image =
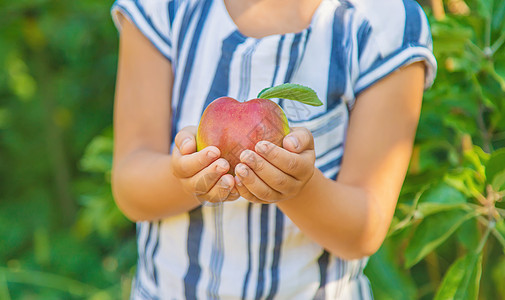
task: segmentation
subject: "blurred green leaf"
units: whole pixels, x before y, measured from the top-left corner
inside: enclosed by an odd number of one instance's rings
[[[0,298],[5,300],[9,300],[11,299],[9,291],[5,274],[2,272],[0,272]]]
[[[474,145],[468,150],[464,151],[463,155],[466,160],[471,163],[473,169],[477,171],[480,176],[484,177],[485,175],[485,165],[486,163],[489,159],[489,154],[485,153],[482,149],[481,147]]]
[[[445,275],[435,297],[435,300],[442,300],[459,299],[463,300],[470,299],[478,299],[479,286],[482,270],[482,254],[478,254],[470,253],[460,258],[453,263]]]
[[[110,136],[96,136],[90,143],[86,149],[84,154],[81,160],[81,165],[84,171],[91,172],[105,173],[110,171],[112,167],[112,159],[113,141]]]
[[[13,270],[0,266],[0,274],[4,275],[8,283],[9,282],[13,282],[28,285],[32,285],[44,287],[63,291],[71,295],[81,297],[94,294],[99,290],[94,287],[72,279],[54,274],[28,270]]]
[[[500,149],[492,153],[492,154],[486,165],[486,176],[487,180],[493,187],[496,191],[505,190],[505,147],[504,149]]]
[[[50,243],[49,234],[47,228],[40,227],[35,230],[34,235],[34,254],[37,262],[41,265],[47,265],[50,261]]]
[[[19,99],[24,101],[31,100],[35,94],[37,89],[37,85],[35,80],[29,72],[28,67],[24,61],[15,54],[11,54],[7,59],[6,64],[9,76],[11,89],[13,92]]]
[[[497,4],[493,14],[493,19],[492,24],[494,29],[496,29],[500,30],[501,28],[500,24],[501,25],[502,24],[505,17],[505,1],[501,0],[497,1],[494,2],[497,3]]]
[[[456,233],[459,241],[469,252],[477,248],[479,243],[480,235],[477,219],[473,218],[464,222],[459,228]]]
[[[505,190],[505,169],[504,171],[496,174],[493,179],[491,183],[492,187],[496,190],[498,191],[502,191]]]
[[[389,299],[393,300],[400,299],[411,299],[415,298],[416,292],[415,284],[405,270],[402,270],[396,261],[397,257],[397,249],[391,241],[386,241],[379,250],[379,251],[370,258],[364,273],[370,278],[375,298],[380,299]]]
[[[442,300],[459,299],[463,300],[468,299],[477,299],[479,292],[479,284],[482,271],[482,254],[471,253],[459,258],[453,263],[445,275],[441,285],[440,286],[435,297],[435,300]]]
[[[505,285],[502,283],[505,282],[505,257],[502,256],[492,267],[493,269],[492,273],[493,283],[497,290],[499,299],[505,299]]]
[[[453,233],[456,231],[461,224],[475,215],[473,212],[469,213],[459,210],[450,210],[431,215],[423,219],[420,225],[416,229],[405,251],[405,263],[406,267],[410,267],[418,262],[442,243]]]
[[[503,252],[505,253],[505,219],[502,219],[496,223],[495,229],[493,232],[503,248]]]
[[[490,19],[492,14],[492,9],[493,3],[492,1],[484,0],[477,0],[477,6],[479,15],[483,17],[485,19]]]
[[[448,20],[444,22],[436,23],[432,24],[431,28],[433,37],[434,48],[438,55],[445,54],[459,54],[461,55],[464,50],[466,42],[472,37],[472,32],[471,28],[467,28],[460,26],[453,26],[452,21]]]
[[[465,208],[466,198],[463,194],[453,187],[443,182],[431,187],[426,191],[423,194],[419,200],[418,208],[417,209],[420,214],[425,217],[438,212],[460,208]]]
[[[9,126],[10,118],[10,113],[7,108],[4,108],[0,107],[0,130],[8,127]]]

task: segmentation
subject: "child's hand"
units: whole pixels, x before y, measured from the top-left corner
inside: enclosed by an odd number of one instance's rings
[[[179,178],[185,190],[196,197],[202,204],[204,201],[213,202],[232,201],[238,199],[239,195],[238,191],[234,187],[234,179],[232,175],[226,174],[230,167],[229,163],[224,159],[220,158],[220,152],[217,147],[211,146],[205,148],[196,153],[196,126],[190,126],[182,129],[175,137],[175,147],[172,154],[172,162],[174,175]]]
[[[235,169],[236,177],[235,175],[236,186],[241,196],[252,202],[267,203],[273,203],[294,197],[299,193],[307,182],[312,177],[314,170],[315,154],[313,137],[309,130],[305,128],[292,128],[292,132],[285,137],[283,141],[283,148],[277,146],[269,142],[263,141],[256,144],[255,151],[246,150],[241,153],[240,159],[242,163],[238,164]]]

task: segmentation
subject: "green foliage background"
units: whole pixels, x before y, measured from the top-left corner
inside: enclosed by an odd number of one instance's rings
[[[118,36],[108,14],[112,1],[9,0],[0,2],[0,299],[127,299],[136,258],[134,226],[124,218],[114,205],[110,190],[110,175],[112,140],[111,125]],[[413,158],[389,236],[380,251],[370,259],[367,270],[376,299],[505,299],[505,206],[502,192],[505,188],[505,137],[505,0],[470,0],[470,15],[449,15],[443,20],[436,21],[430,16],[439,71],[435,85],[426,94]]]

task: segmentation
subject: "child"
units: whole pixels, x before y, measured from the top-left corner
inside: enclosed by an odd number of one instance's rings
[[[372,299],[369,282],[362,272],[368,257],[378,249],[385,238],[408,165],[420,110],[423,89],[431,86],[437,65],[431,51],[431,38],[426,16],[414,0],[117,0],[112,10],[116,25],[121,31],[114,124],[115,138],[113,189],[118,206],[131,219],[138,222],[138,268],[132,291],[132,299]],[[276,99],[286,112],[292,129],[280,147],[264,142],[257,143],[255,151],[243,151],[233,177],[228,173],[230,166],[220,155],[219,149],[212,146],[196,152],[195,128],[206,105],[218,97],[227,96],[243,101],[254,98],[261,89],[286,82],[299,83],[315,89],[324,106],[312,107]],[[201,205],[202,201],[226,202],[220,206]]]

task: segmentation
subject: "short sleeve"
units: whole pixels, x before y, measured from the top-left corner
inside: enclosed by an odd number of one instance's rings
[[[435,78],[437,63],[432,51],[432,39],[429,24],[426,16],[420,5],[415,0],[392,0],[386,1],[364,0],[364,17],[357,31],[359,75],[354,86],[354,91],[356,95],[397,69],[403,66],[419,61],[424,62],[426,68],[425,77],[425,89],[431,86]]]
[[[120,14],[129,19],[168,60],[172,61],[172,39],[171,28],[173,17],[173,0],[116,0],[111,9],[112,18],[117,29],[121,31],[121,22],[118,14]]]

